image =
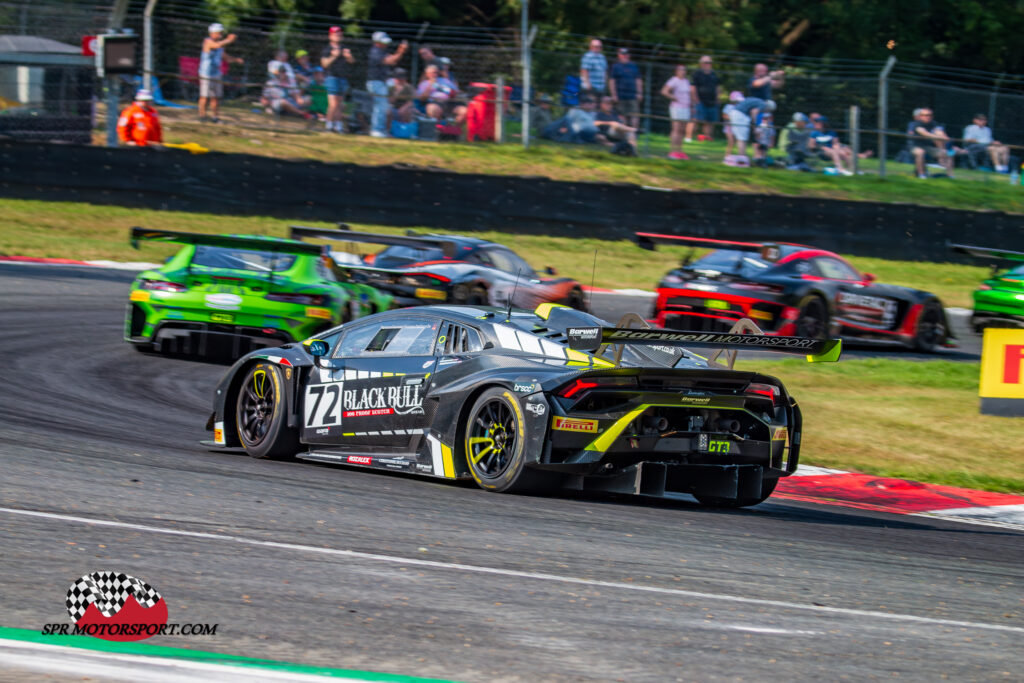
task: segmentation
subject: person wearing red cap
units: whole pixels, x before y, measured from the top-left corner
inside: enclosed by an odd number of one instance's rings
[[[156,144],[162,144],[162,132],[157,112],[151,105],[153,97],[149,91],[144,89],[137,92],[134,103],[121,112],[117,125],[117,131],[120,142],[126,145],[144,147]]]
[[[325,85],[328,98],[328,106],[325,125],[327,130],[343,133],[344,129],[342,121],[344,99],[349,87],[347,77],[349,66],[355,61],[351,51],[347,48],[342,47],[343,33],[340,26],[331,26],[328,35],[329,42],[322,51],[320,63],[326,74]]]

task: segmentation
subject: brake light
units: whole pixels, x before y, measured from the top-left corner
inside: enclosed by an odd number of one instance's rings
[[[990,285],[983,283],[978,286],[978,291],[987,291],[993,289]]]
[[[737,289],[751,291],[757,291],[774,293],[776,294],[784,292],[784,287],[776,285],[772,285],[752,283],[733,283],[732,288]]]
[[[325,295],[295,294],[297,293],[268,293],[265,298],[269,300],[284,302],[307,306],[324,306],[330,304],[330,297]]]
[[[770,399],[773,403],[773,405],[778,403],[781,395],[779,388],[777,386],[760,383],[750,383],[745,390],[745,394],[749,395],[762,397]]]
[[[142,280],[140,284],[140,288],[146,290],[166,292],[184,292],[188,290],[187,286],[177,283],[168,281],[146,280]]]
[[[631,376],[625,376],[623,377],[615,377],[579,378],[575,380],[560,391],[559,395],[565,398],[571,398],[577,394],[597,387],[606,388],[615,387],[636,386],[636,378]]]

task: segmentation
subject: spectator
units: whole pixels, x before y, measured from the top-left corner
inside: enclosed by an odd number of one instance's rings
[[[465,117],[465,106],[454,101],[459,93],[454,83],[440,75],[439,66],[431,65],[424,70],[424,77],[417,87],[417,96],[424,104],[424,113],[430,118],[438,120],[452,116],[460,126]]]
[[[416,112],[414,104],[417,94],[416,90],[408,80],[408,72],[402,68],[395,68],[389,88],[389,102],[390,106],[389,113],[388,130],[391,130],[391,121],[398,121],[402,123],[408,123],[412,122]]]
[[[731,131],[737,143],[737,156],[742,157],[741,163],[750,161],[746,158],[746,150],[747,144],[751,137],[754,125],[758,119],[758,114],[764,111],[773,112],[776,104],[772,101],[754,97],[742,97],[742,93],[734,92],[730,97],[731,101],[737,99],[737,94],[741,99],[730,109],[729,118]]]
[[[589,50],[582,56],[580,64],[580,78],[583,92],[593,95],[602,94],[605,90],[608,67],[607,60],[602,52],[603,46],[599,39],[592,39],[589,45]]]
[[[452,60],[447,57],[438,57],[437,61],[440,75],[450,81],[458,87],[458,83],[453,75],[451,70],[452,64]]]
[[[852,177],[853,173],[848,167],[852,161],[852,151],[840,144],[839,135],[828,127],[828,118],[819,115],[814,124],[814,128],[811,134],[811,149],[816,150],[820,158],[832,162],[839,174]]]
[[[343,116],[344,99],[349,87],[347,76],[349,67],[355,60],[350,50],[342,46],[343,34],[341,27],[337,26],[331,26],[328,33],[328,44],[322,49],[320,63],[326,74],[324,85],[327,92],[328,104],[325,124],[326,130],[340,133],[344,133]]]
[[[223,96],[223,65],[230,62],[237,63],[243,63],[242,58],[231,58],[224,52],[224,47],[234,42],[237,37],[234,33],[224,36],[224,26],[219,23],[213,23],[208,28],[208,35],[203,41],[200,62],[198,72],[200,84],[199,92],[198,113],[201,121],[219,122],[219,101]],[[210,119],[206,118],[208,110],[211,115]]]
[[[945,147],[949,142],[949,138],[942,126],[934,121],[933,111],[927,108],[917,108],[913,114],[913,119],[908,126],[908,133],[911,137],[910,143],[915,165],[915,171],[918,178],[927,179],[926,162],[929,157],[935,158],[946,171],[948,176],[952,178],[952,158]]]
[[[1009,172],[1009,147],[993,139],[992,131],[987,125],[987,116],[980,113],[975,115],[972,124],[965,127],[962,137],[966,146],[967,160],[970,168],[978,168],[982,163],[987,152],[996,173],[1005,173]]]
[[[721,90],[720,79],[712,67],[712,58],[706,54],[699,59],[699,69],[693,77],[692,81],[695,93],[696,107],[696,120],[691,119],[687,124],[686,135],[686,142],[691,142],[695,125],[695,120],[702,122],[702,129],[705,139],[709,141],[713,139],[713,123],[719,121],[718,102],[721,96]]]
[[[554,123],[554,119],[552,110],[553,100],[548,94],[542,94],[538,96],[535,104],[531,105],[530,116],[530,123],[539,136],[545,137],[545,131]]]
[[[807,162],[811,153],[810,147],[812,130],[808,125],[808,118],[805,114],[798,112],[793,115],[791,123],[784,128],[779,140],[779,146],[786,154],[786,165],[788,170],[812,171]]]
[[[304,88],[310,85],[314,80],[314,72],[316,68],[311,62],[308,51],[301,49],[295,52],[296,63],[293,68],[294,73],[299,87]]]
[[[772,99],[772,88],[782,88],[784,81],[784,70],[769,71],[767,65],[760,63],[755,65],[753,75],[748,84],[747,93],[747,97],[756,98],[767,101]]]
[[[285,74],[290,88],[296,88],[298,85],[294,70],[288,61],[288,55],[287,51],[282,49],[275,52],[274,58],[268,62],[267,69],[267,75],[271,78],[276,78],[283,67]]]
[[[433,65],[440,67],[439,57],[436,54],[431,46],[427,45],[423,45],[418,50],[418,52],[422,68],[425,70],[426,67]]]
[[[373,45],[369,51],[366,88],[374,97],[371,117],[370,132],[371,137],[387,137],[388,90],[387,83],[390,68],[396,65],[408,49],[408,41],[403,41],[393,53],[388,53],[388,45],[392,44],[392,39],[384,31],[377,31],[372,34]]]
[[[616,109],[633,128],[639,128],[639,100],[643,95],[643,81],[640,75],[639,67],[631,61],[631,56],[627,48],[623,47],[617,51],[617,61],[611,68],[608,84],[610,93]]]
[[[674,74],[663,86],[660,93],[670,100],[669,109],[671,124],[669,159],[678,160],[689,160],[688,156],[683,152],[682,145],[685,127],[690,120],[692,111],[693,93],[694,89],[687,77],[685,65],[677,65]]]
[[[117,132],[120,142],[125,145],[143,147],[155,144],[162,144],[162,132],[157,112],[151,105],[153,97],[149,90],[142,89],[136,93],[134,103],[123,110],[118,118],[117,127]]]
[[[321,121],[326,121],[326,116],[329,109],[329,100],[326,87],[326,72],[321,68],[315,66],[312,72],[312,79],[306,89],[306,93],[310,101],[309,110],[312,113]]]
[[[760,120],[757,124],[754,131],[755,151],[753,164],[760,167],[764,167],[773,163],[767,152],[775,146],[775,129],[773,123],[773,115],[769,110],[761,114]]]
[[[742,93],[738,91],[733,91],[729,97],[729,102],[722,108],[723,130],[727,140],[724,161],[727,165],[738,165],[733,152],[737,139],[731,124],[732,117],[737,104],[745,98]]]
[[[611,148],[614,153],[630,156],[636,156],[636,127],[628,125],[621,115],[614,109],[615,101],[609,96],[604,96],[601,100],[600,109],[595,116],[595,123],[603,138],[602,143]]]
[[[582,143],[598,142],[603,144],[607,142],[596,125],[597,112],[594,99],[588,95],[581,98],[579,106],[570,109],[565,116],[565,123],[571,142]]]
[[[308,112],[304,111],[304,107],[308,106],[308,102],[297,89],[293,87],[287,70],[283,65],[278,68],[277,73],[268,80],[264,88],[262,98],[269,113],[280,114],[286,113],[308,119],[313,117]]]

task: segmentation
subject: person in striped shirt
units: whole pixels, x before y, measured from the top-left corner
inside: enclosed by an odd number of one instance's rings
[[[606,88],[608,68],[608,62],[602,51],[603,47],[602,42],[598,39],[592,39],[589,45],[589,50],[581,57],[580,69],[581,88],[583,92],[589,92],[596,95],[603,94]]]

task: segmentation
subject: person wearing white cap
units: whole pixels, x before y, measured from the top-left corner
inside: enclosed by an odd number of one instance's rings
[[[141,89],[136,94],[134,103],[121,112],[117,125],[117,131],[120,142],[126,145],[144,147],[155,144],[162,144],[162,133],[157,112],[151,105],[153,97],[149,90]]]
[[[225,46],[234,42],[238,36],[234,34],[224,35],[225,29],[221,23],[212,23],[208,29],[208,35],[203,42],[198,74],[200,82],[200,88],[198,110],[200,120],[207,120],[207,110],[209,104],[209,111],[214,122],[218,122],[219,100],[223,95],[222,65],[226,62],[242,63],[242,58],[229,58],[224,51]]]
[[[367,80],[366,84],[367,90],[374,96],[371,118],[371,128],[370,135],[374,137],[387,137],[386,129],[388,109],[388,90],[387,81],[390,75],[390,69],[399,62],[408,48],[408,42],[403,40],[396,50],[389,54],[387,47],[393,41],[384,31],[377,31],[372,34],[373,45],[368,55]]]

